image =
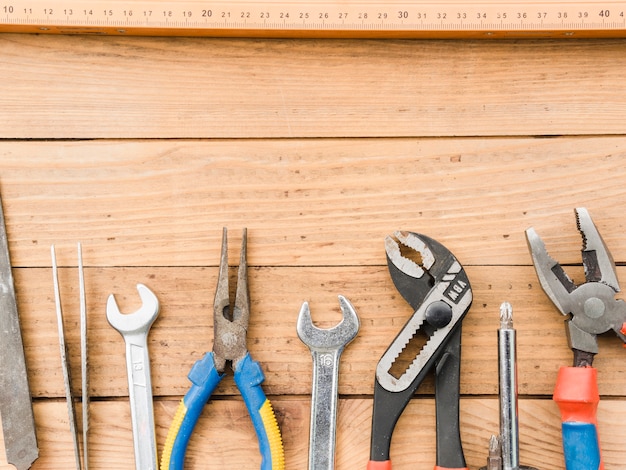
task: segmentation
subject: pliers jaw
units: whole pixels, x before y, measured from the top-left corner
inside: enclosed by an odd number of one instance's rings
[[[468,310],[472,300],[472,293],[465,271],[449,250],[436,241],[426,236],[411,232],[395,232],[394,237],[386,236],[385,243],[388,266],[394,284],[401,295],[411,306],[415,312],[379,361],[377,369],[377,380],[387,390],[397,392],[410,388],[417,388],[430,368],[431,360],[436,360],[451,331],[460,321]],[[394,362],[419,331],[424,332],[429,339],[400,377],[390,372]],[[419,383],[414,383],[419,377]]]
[[[605,243],[586,209],[577,207],[576,212],[577,226],[583,240],[582,259],[586,282],[577,286],[565,272],[560,264],[549,255],[543,241],[532,227],[526,231],[526,238],[536,272],[541,285],[546,294],[561,313],[569,317],[566,323],[566,328],[569,345],[574,352],[576,365],[591,365],[593,355],[598,352],[597,335],[612,330],[626,343],[626,337],[623,332],[626,319],[626,304],[621,300],[615,299],[615,295],[620,289],[613,259]]]
[[[214,302],[214,339],[213,350],[216,369],[220,374],[224,372],[227,361],[231,361],[233,370],[236,370],[238,363],[247,355],[247,335],[250,313],[250,305],[249,290],[247,280],[247,230],[243,228],[242,242],[234,306],[231,309],[229,281],[227,229],[223,228],[223,232],[220,263],[218,279]]]

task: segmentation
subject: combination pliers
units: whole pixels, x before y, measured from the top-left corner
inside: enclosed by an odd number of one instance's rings
[[[563,367],[559,370],[553,397],[560,409],[562,420],[562,433],[566,470],[594,470],[603,469],[597,426],[596,414],[599,397],[596,369],[592,367],[594,357],[598,352],[597,335],[613,330],[622,341],[626,343],[626,303],[614,297],[620,289],[613,259],[610,253],[586,209],[576,208],[577,225],[583,241],[582,258],[586,282],[577,286],[565,272],[560,264],[549,256],[543,241],[531,227],[525,233],[535,269],[542,288],[559,311],[567,317],[565,324],[569,346],[573,350],[574,362],[573,367]]]
[[[225,374],[226,363],[230,361],[234,374],[234,380],[241,394],[253,423],[259,442],[259,447],[262,458],[261,470],[284,470],[284,453],[281,435],[273,409],[260,386],[265,378],[258,363],[252,359],[247,349],[246,340],[250,311],[250,303],[247,279],[247,232],[244,228],[243,234],[234,307],[230,308],[228,275],[227,244],[227,231],[224,227],[218,280],[214,304],[214,338],[213,351],[206,353],[204,357],[193,365],[188,377],[192,383],[191,387],[180,403],[169,430],[160,466],[161,470],[182,470],[184,466],[184,458],[189,440],[204,406]]]

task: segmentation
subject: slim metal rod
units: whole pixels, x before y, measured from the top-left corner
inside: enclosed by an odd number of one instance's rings
[[[58,330],[59,338],[61,360],[66,396],[70,429],[73,439],[76,464],[76,469],[81,470],[81,459],[77,424],[75,406],[75,402],[71,387],[71,380],[70,369],[68,359],[68,351],[65,336],[59,284],[58,277],[58,271],[54,245],[51,246],[52,269]]]
[[[84,470],[88,470],[88,464],[89,460],[88,455],[89,415],[90,396],[89,385],[88,356],[88,328],[86,304],[86,299],[82,253],[82,246],[80,242],[77,244],[78,258],[79,293],[80,301],[80,317],[81,339],[81,361],[82,395],[83,457],[83,466]]]
[[[498,332],[499,383],[500,413],[500,441],[502,449],[502,470],[519,470],[519,439],[517,399],[516,341],[516,333],[513,327],[513,319],[511,303],[503,302],[500,308],[500,328]]]

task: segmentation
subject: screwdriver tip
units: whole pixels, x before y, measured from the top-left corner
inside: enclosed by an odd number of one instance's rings
[[[492,457],[499,456],[500,450],[499,440],[497,436],[493,435],[492,435],[490,439],[489,446],[489,455]]]
[[[513,328],[513,312],[511,304],[508,302],[503,302],[500,307],[500,316],[501,328],[506,328],[510,329]]]

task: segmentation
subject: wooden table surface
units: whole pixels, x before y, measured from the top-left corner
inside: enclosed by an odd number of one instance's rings
[[[223,225],[231,230],[231,259],[236,260],[241,228],[247,227],[252,307],[248,344],[266,374],[265,390],[273,402],[284,439],[287,470],[307,467],[312,363],[309,351],[297,338],[295,324],[302,301],[309,300],[315,322],[325,328],[339,321],[338,293],[350,298],[361,318],[361,331],[341,357],[336,470],[364,469],[368,461],[374,373],[378,359],[413,311],[396,292],[387,272],[383,239],[397,229],[423,232],[447,246],[467,269],[475,300],[463,324],[461,432],[468,465],[473,470],[485,464],[489,437],[498,431],[497,333],[500,302],[511,301],[517,330],[521,461],[544,470],[563,470],[559,412],[551,397],[558,367],[572,363],[562,318],[540,289],[527,249],[523,231],[533,225],[576,281],[584,280],[573,208],[587,206],[618,264],[618,274],[626,283],[626,60],[624,40],[519,40],[513,41],[224,39],[63,36],[0,34],[0,191],[4,207],[40,448],[34,470],[75,468],[60,365],[49,246],[56,245],[74,386],[80,388],[76,242],[83,243],[89,321],[91,405],[91,469],[132,469],[134,463],[123,340],[105,321],[106,296],[115,293],[123,312],[139,307],[136,283],[144,283],[157,293],[162,309],[149,337],[159,453],[176,407],[189,385],[186,375],[191,365],[213,346],[212,306]],[[203,415],[188,450],[186,469],[258,469],[260,460],[253,428],[231,378],[224,379]],[[602,399],[597,413],[606,470],[622,470],[626,456],[626,351],[614,333],[601,338],[596,362]],[[432,470],[435,462],[434,385],[429,378],[400,419],[391,444],[394,469]]]

